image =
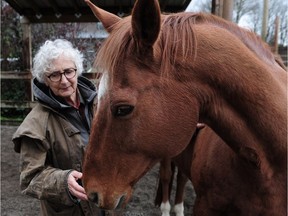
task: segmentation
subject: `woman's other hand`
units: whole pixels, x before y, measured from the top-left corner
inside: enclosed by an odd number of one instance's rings
[[[72,195],[78,198],[78,199],[85,200],[86,200],[87,202],[88,198],[84,189],[77,181],[81,179],[82,177],[82,173],[74,170],[73,171],[69,173],[67,180],[68,187],[69,191],[71,194]]]

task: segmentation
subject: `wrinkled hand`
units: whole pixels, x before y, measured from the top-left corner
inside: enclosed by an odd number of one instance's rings
[[[79,199],[84,200],[88,200],[86,193],[84,189],[81,185],[78,184],[77,180],[78,180],[82,178],[82,173],[74,170],[70,173],[67,179],[68,188],[71,194]]]

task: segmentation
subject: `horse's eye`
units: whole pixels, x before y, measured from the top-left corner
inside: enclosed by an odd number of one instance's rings
[[[113,114],[116,117],[121,117],[125,116],[129,114],[133,111],[134,107],[130,105],[119,105],[121,106],[117,106],[114,111]]]

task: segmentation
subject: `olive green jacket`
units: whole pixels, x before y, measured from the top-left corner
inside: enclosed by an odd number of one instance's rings
[[[67,176],[71,170],[76,170],[81,172],[82,163],[85,147],[81,139],[80,131],[68,121],[66,117],[54,109],[39,102],[31,111],[17,130],[13,136],[14,150],[20,153],[20,184],[22,193],[40,199],[41,205],[41,215],[63,215],[67,216],[92,215],[99,215],[98,210],[94,204],[86,201],[82,201],[78,200],[69,193],[67,185]]]

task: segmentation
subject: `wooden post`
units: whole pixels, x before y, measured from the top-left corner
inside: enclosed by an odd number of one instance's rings
[[[24,70],[26,70],[31,71],[32,65],[32,55],[31,30],[31,25],[29,21],[26,17],[21,17],[21,24],[23,32],[23,38],[22,36],[23,44],[23,60]]]
[[[21,17],[21,20],[20,20],[23,32],[23,38],[22,36],[23,44],[23,52],[22,50],[23,61],[24,71],[27,71],[31,73],[32,69],[32,51],[31,26],[30,21],[25,17]],[[30,100],[33,101],[34,99],[32,89],[32,80],[30,80],[30,84],[28,88],[28,85],[26,91],[28,92],[26,93],[30,96]]]
[[[262,27],[261,36],[263,41],[266,41],[267,30],[268,16],[269,8],[268,4],[268,0],[263,0],[263,12],[262,23]]]
[[[224,0],[212,0],[212,2],[211,13],[218,16],[222,17],[223,1]]]
[[[211,13],[215,15],[216,13],[216,8],[217,4],[216,0],[212,0],[212,2]]]
[[[225,19],[229,21],[233,21],[233,12],[234,0],[224,0],[223,3],[223,10],[222,17]]]
[[[275,23],[275,29],[274,44],[274,51],[277,55],[278,53],[278,42],[279,28],[279,21],[280,23],[279,18],[279,16],[276,16]]]

